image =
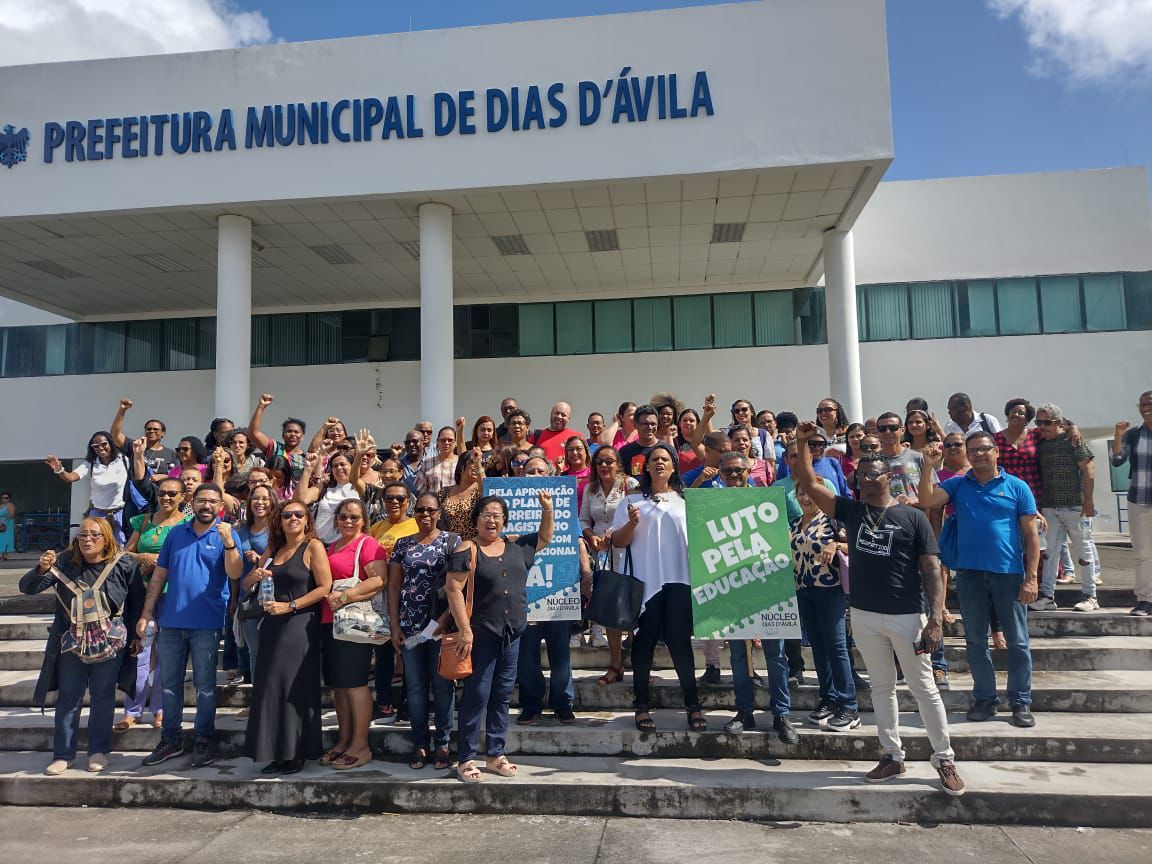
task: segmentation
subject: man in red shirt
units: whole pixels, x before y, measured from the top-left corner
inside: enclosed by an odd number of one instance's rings
[[[570,429],[568,425],[571,414],[571,406],[565,402],[556,402],[550,411],[550,428],[533,433],[530,437],[532,444],[544,450],[549,460],[553,465],[557,464],[557,460],[564,456],[566,442],[573,437],[580,437],[580,433],[574,429]]]

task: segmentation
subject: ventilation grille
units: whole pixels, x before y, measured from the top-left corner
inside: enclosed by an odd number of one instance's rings
[[[336,244],[328,244],[308,247],[318,256],[328,263],[334,265],[359,263],[348,251],[341,246]]]
[[[515,235],[505,235],[492,237],[493,243],[501,254],[505,256],[531,254],[523,235],[517,234]]]
[[[400,246],[412,257],[418,261],[420,258],[420,242],[417,240],[411,240],[407,241],[400,241]]]
[[[620,249],[618,235],[616,229],[609,229],[607,230],[593,230],[585,231],[586,239],[590,252],[598,252],[615,251]]]
[[[718,223],[713,225],[713,231],[711,241],[713,243],[730,243],[741,242],[746,225],[746,223]]]
[[[138,260],[162,272],[170,273],[177,272],[189,272],[191,268],[163,254],[152,253],[133,256]]]
[[[63,279],[82,278],[82,274],[54,261],[40,260],[20,262],[24,265],[40,271],[46,274]]]

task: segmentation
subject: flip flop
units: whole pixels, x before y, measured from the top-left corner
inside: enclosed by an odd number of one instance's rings
[[[421,748],[416,751],[409,763],[409,767],[414,770],[420,770],[426,767],[428,759],[427,751]]]
[[[505,777],[515,777],[518,772],[518,766],[510,762],[505,755],[500,755],[495,762],[487,761],[486,766],[487,770],[500,776]]]
[[[353,756],[345,752],[331,762],[330,766],[337,770],[347,770],[359,767],[366,764],[372,760],[372,755],[357,757]]]
[[[323,755],[319,761],[319,764],[327,766],[331,765],[339,758],[345,756],[344,751],[340,751],[335,748],[332,748]]]
[[[435,748],[433,766],[437,770],[445,770],[451,767],[452,761],[449,751],[445,748]]]
[[[457,776],[462,782],[469,783],[477,783],[483,781],[483,776],[480,770],[476,767],[475,762],[471,760],[460,764],[457,768]]]
[[[117,732],[124,732],[133,727],[137,722],[137,718],[126,716],[115,724],[113,728]]]

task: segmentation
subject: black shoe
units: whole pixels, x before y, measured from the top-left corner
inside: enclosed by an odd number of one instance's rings
[[[1058,607],[1054,599],[1050,597],[1046,597],[1041,595],[1034,601],[1026,605],[1030,611],[1056,611]]]
[[[825,727],[828,731],[841,732],[847,732],[860,726],[861,722],[857,712],[850,710],[842,706],[837,708],[836,712],[827,722]]]
[[[995,716],[997,709],[997,704],[994,700],[980,699],[976,699],[966,715],[968,721],[973,722],[984,722],[990,720]]]
[[[540,718],[540,712],[531,710],[524,709],[521,712],[516,721],[518,725],[529,725],[534,723]]]
[[[702,686],[714,686],[721,684],[721,675],[719,667],[709,665],[698,679],[698,684]]]
[[[1013,725],[1022,728],[1031,728],[1035,726],[1035,718],[1031,713],[1028,705],[1022,704],[1017,704],[1012,707],[1012,714],[1011,721]]]
[[[798,686],[803,686],[807,683],[802,669],[794,674],[790,674],[789,679],[789,683]]]
[[[857,691],[866,690],[870,690],[871,686],[870,681],[864,678],[854,669],[852,674],[854,685]]]
[[[192,766],[196,768],[209,766],[214,760],[214,755],[212,751],[212,742],[208,739],[197,739],[194,744],[194,750],[192,760]]]
[[[405,704],[397,708],[396,715],[396,721],[399,723],[410,723],[410,714]]]
[[[736,716],[724,725],[724,731],[729,734],[740,734],[746,731],[750,731],[756,729],[756,723],[752,712],[737,712]]]
[[[563,725],[570,725],[576,723],[576,717],[573,711],[569,708],[556,710],[554,713],[555,718]]]
[[[791,745],[798,743],[799,738],[789,719],[788,715],[780,715],[773,718],[773,729],[776,731],[781,742]]]
[[[182,755],[184,751],[181,743],[169,741],[162,739],[152,752],[147,755],[143,760],[142,764],[145,766],[153,766]]]
[[[286,761],[281,763],[281,772],[279,773],[286,775],[298,773],[302,770],[305,764],[305,759],[301,758]]]
[[[261,769],[261,773],[264,774],[269,775],[281,773],[286,763],[284,760],[276,760],[269,763]]]
[[[1138,601],[1135,606],[1131,609],[1129,614],[1132,616],[1143,617],[1148,617],[1152,616],[1152,602],[1146,601]]]
[[[822,700],[814,711],[807,715],[807,719],[810,724],[818,727],[822,727],[826,725],[830,719],[836,712],[836,708],[832,703]]]

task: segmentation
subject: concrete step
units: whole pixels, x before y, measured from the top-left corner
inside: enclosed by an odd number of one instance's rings
[[[1135,603],[1135,596],[1133,588],[1106,584],[1097,586],[1097,596],[1101,605],[1107,607],[1120,607],[1125,606],[1129,608]],[[1079,582],[1056,585],[1055,598],[1060,607],[1071,606],[1082,597],[1082,586]],[[949,590],[945,600],[948,608],[959,611],[960,605],[959,600],[954,590]],[[1126,575],[1129,580],[1132,578]]]
[[[1038,672],[1033,675],[1033,711],[1044,712],[1113,713],[1152,713],[1152,672],[1135,670]],[[631,673],[626,673],[625,681],[606,686],[597,685],[598,673],[579,670],[575,676],[575,703],[578,711],[630,710],[633,698]],[[31,705],[37,672],[16,670],[0,672],[0,707],[27,707]],[[684,702],[672,670],[652,670],[651,703],[653,708],[682,708]],[[729,675],[724,674],[720,686],[701,686],[700,701],[708,709],[734,710],[734,698]],[[950,676],[951,689],[941,694],[949,711],[966,711],[970,705],[971,677],[958,673]],[[796,713],[814,710],[820,696],[812,675],[807,675],[808,684],[790,689],[792,710]],[[251,687],[218,683],[218,706],[240,708],[246,706],[251,698]],[[916,711],[915,700],[905,685],[896,689],[899,711]],[[771,704],[767,688],[756,687],[754,693],[757,709],[767,710]],[[871,691],[865,690],[858,693],[861,711],[872,710]],[[190,684],[185,684],[185,706],[194,706],[194,691]],[[331,705],[330,692],[323,692],[323,705]],[[1004,675],[999,675],[999,685],[1004,686]],[[1007,700],[1001,688],[1001,700]]]
[[[1152,640],[1144,637],[1106,637],[1095,637],[1035,639],[1032,644],[1033,668],[1037,671],[1082,670],[1152,670]],[[43,659],[44,637],[33,639],[12,639],[0,641],[0,671],[23,670],[39,670]],[[571,649],[573,668],[601,673],[609,667],[609,653],[607,649],[586,647]],[[945,654],[950,670],[961,672],[969,669],[963,640],[951,637],[946,639]],[[672,668],[671,657],[661,645],[654,658],[654,668]],[[997,669],[1007,669],[1006,651],[992,651],[992,657]],[[762,673],[765,667],[762,652],[754,651],[753,666]],[[699,669],[705,668],[703,647],[696,647],[696,664]],[[721,669],[730,668],[727,648],[721,651]],[[805,649],[806,669],[814,669],[810,649]],[[548,668],[547,653],[541,647],[542,665]],[[858,653],[855,658],[856,668],[862,669],[864,664]],[[625,652],[625,667],[631,669],[630,656]]]
[[[148,770],[139,766],[143,753],[113,752],[108,770],[97,776],[78,769],[86,762],[80,756],[77,767],[56,778],[41,774],[50,757],[42,753],[0,752],[0,803],[39,806],[138,806],[183,808],[327,811],[347,815],[356,811],[581,815],[773,820],[982,823],[1145,828],[1152,805],[1152,766],[1069,763],[1046,765],[1014,761],[959,764],[968,788],[964,797],[953,798],[940,791],[935,771],[925,762],[909,762],[907,775],[883,784],[867,784],[862,778],[875,761],[747,760],[529,756],[520,761],[520,776],[508,780],[486,773],[484,782],[466,787],[451,772],[413,771],[402,762],[373,762],[355,770],[338,772],[310,763],[299,775],[266,778],[248,758],[223,759],[203,769],[192,769],[185,757]]]
[[[733,736],[722,731],[732,712],[707,711],[708,732],[689,733],[683,712],[664,710],[653,713],[659,730],[648,734],[636,731],[632,712],[596,712],[579,714],[574,725],[562,725],[549,713],[530,726],[517,726],[514,713],[507,740],[508,753],[553,756],[655,756],[667,758],[778,758],[818,760],[858,759],[880,754],[873,714],[861,714],[862,726],[845,733],[830,732],[806,724],[802,712],[792,718],[800,740],[795,746],[782,743],[771,728],[771,714],[759,714],[757,729]],[[1035,729],[1019,729],[1008,723],[1008,714],[986,723],[969,723],[962,714],[949,715],[950,736],[959,761],[982,761],[1002,759],[1037,762],[1091,762],[1152,763],[1152,745],[1149,741],[1152,714],[1038,714]],[[52,752],[53,714],[21,709],[0,709],[0,749]],[[384,759],[405,759],[413,750],[408,723],[371,727],[370,738],[374,751]],[[221,755],[242,755],[247,720],[238,717],[237,709],[219,709],[217,716],[216,748]],[[932,750],[920,716],[914,712],[901,715],[901,735],[909,760],[928,760]],[[148,752],[159,740],[159,730],[151,726],[151,715],[145,715],[148,721],[113,735],[116,749]],[[336,713],[329,710],[324,717],[326,747],[337,743]],[[81,750],[87,746],[87,713],[83,711],[81,723]],[[191,743],[192,711],[188,711],[184,723],[186,739]],[[456,748],[454,731],[451,748]]]

